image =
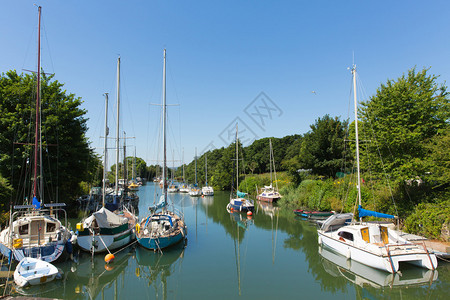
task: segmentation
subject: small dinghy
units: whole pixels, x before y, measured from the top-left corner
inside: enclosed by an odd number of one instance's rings
[[[18,286],[23,287],[30,285],[37,285],[52,281],[53,280],[60,275],[57,268],[52,264],[39,259],[29,257],[25,257],[20,261],[15,270],[14,275],[14,281]]]

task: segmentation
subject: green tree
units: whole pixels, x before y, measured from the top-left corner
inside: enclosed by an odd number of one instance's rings
[[[418,72],[413,68],[406,74],[396,80],[389,80],[378,89],[376,95],[370,98],[367,102],[363,102],[360,111],[360,119],[362,123],[362,129],[367,135],[366,139],[372,141],[368,143],[363,143],[362,147],[366,154],[365,162],[371,160],[371,167],[374,172],[383,173],[385,171],[398,181],[409,179],[421,174],[414,161],[425,159],[427,154],[426,141],[449,126],[450,115],[448,94],[446,86],[437,84],[437,76],[427,74],[428,68]]]
[[[299,167],[305,169],[311,169],[314,174],[329,177],[334,177],[336,173],[342,169],[344,165],[344,140],[348,124],[347,121],[342,121],[337,117],[333,118],[326,114],[325,116],[316,120],[315,124],[310,126],[311,130],[304,136],[301,144],[300,153],[297,159],[299,163]]]
[[[53,79],[54,75],[48,76],[43,74],[41,80],[41,110],[42,158],[45,187],[45,201],[56,200],[67,202],[75,198],[80,191],[80,183],[84,181],[91,182],[99,164],[99,159],[90,147],[86,136],[87,128],[85,115],[86,111],[80,108],[82,102],[80,98],[63,90],[63,84]],[[30,178],[24,181],[25,174],[31,174],[30,170],[34,164],[34,158],[32,154],[34,147],[36,75],[18,75],[14,70],[0,76],[0,127],[0,173],[9,180],[13,187],[14,191],[27,191],[20,195],[15,195],[18,201],[30,196],[30,185],[25,189],[18,189],[18,183],[31,182]]]

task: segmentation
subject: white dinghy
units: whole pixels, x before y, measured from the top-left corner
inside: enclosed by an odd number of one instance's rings
[[[56,278],[61,276],[58,270],[55,266],[48,262],[42,261],[44,260],[29,257],[25,257],[20,261],[15,270],[14,275],[14,281],[18,286],[23,287],[30,285],[37,285],[52,281]]]

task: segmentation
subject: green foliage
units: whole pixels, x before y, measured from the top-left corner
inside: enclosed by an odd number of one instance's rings
[[[57,200],[68,202],[76,197],[80,190],[80,181],[92,181],[96,174],[99,159],[90,147],[86,136],[87,128],[85,115],[86,111],[80,108],[82,101],[73,94],[67,94],[62,84],[53,79],[53,75],[49,76],[43,74],[41,80],[41,122],[43,169],[45,184],[45,201]],[[36,75],[19,75],[14,71],[9,71],[0,77],[0,128],[0,173],[8,178],[12,185],[14,191],[19,191],[24,193],[13,197],[19,201],[29,195],[31,187],[30,172],[34,163],[33,149],[35,126],[35,119]],[[27,182],[28,186],[20,189],[17,184]],[[23,178],[28,174],[28,180]]]
[[[370,160],[372,171],[382,174],[386,172],[397,182],[409,179],[421,174],[421,170],[414,162],[427,158],[426,141],[448,127],[450,118],[449,95],[445,86],[437,83],[437,76],[427,74],[428,68],[418,72],[413,69],[395,81],[389,80],[378,89],[376,95],[362,105],[360,112],[360,118],[362,125],[362,130],[366,135],[365,139],[372,142],[362,144],[362,153],[366,153],[366,157],[362,157],[363,164],[367,166]]]
[[[447,200],[437,203],[423,203],[419,204],[411,215],[406,219],[405,226],[405,230],[408,232],[428,237],[437,239],[441,239],[441,232],[443,224],[449,224],[450,220],[450,201],[447,196]]]
[[[323,116],[325,117],[317,119],[315,124],[311,125],[311,131],[305,135],[302,142],[299,156],[297,158],[301,169],[311,169],[313,174],[329,177],[334,177],[337,172],[343,169],[345,161],[344,158],[344,154],[345,147],[344,140],[347,129],[347,121],[341,121],[338,117],[332,118],[328,115]]]

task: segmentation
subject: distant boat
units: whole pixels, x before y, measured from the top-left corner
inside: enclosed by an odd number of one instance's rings
[[[195,182],[194,184],[190,186],[189,193],[190,196],[194,197],[198,197],[202,195],[201,189],[198,187],[197,180],[197,149],[195,149]]]
[[[205,196],[213,196],[214,194],[214,190],[212,186],[208,186],[207,166],[207,154],[205,154],[205,185],[206,186],[202,187],[202,195]]]
[[[35,136],[34,149],[34,166],[33,171],[34,179],[32,179],[33,190],[31,194],[32,204],[18,205],[14,206],[15,211],[10,211],[10,221],[7,228],[0,232],[0,251],[5,257],[19,261],[27,257],[39,258],[44,261],[48,262],[52,262],[60,258],[63,253],[71,253],[72,249],[71,240],[72,234],[67,228],[67,216],[64,203],[54,203],[44,204],[44,188],[42,164],[42,158],[40,133],[41,121],[39,108],[41,107],[40,98],[41,93],[40,84],[41,75],[40,58],[40,52],[38,50],[36,100]],[[40,48],[41,6],[39,6],[38,49]],[[65,220],[64,227],[59,218],[62,213]]]
[[[269,165],[270,167],[270,185],[268,186],[264,186],[261,190],[260,194],[257,195],[257,200],[268,202],[274,202],[278,201],[281,197],[281,196],[278,191],[274,159],[272,146],[271,139],[269,139],[270,151]],[[272,166],[275,176],[275,187],[273,187],[272,170]]]
[[[236,190],[234,193],[233,188],[230,194],[230,201],[227,205],[227,210],[242,211],[254,211],[254,201],[247,198],[247,193],[240,192],[238,189],[239,187],[239,156],[238,147],[239,143],[238,136],[238,126],[236,123]]]
[[[56,277],[61,277],[57,268],[52,264],[39,259],[28,257],[24,257],[19,263],[16,268],[14,272],[14,281],[19,287],[23,287],[31,285],[38,285],[49,282],[53,281]]]
[[[185,239],[187,229],[182,213],[177,211],[173,207],[173,210],[168,209],[166,181],[167,160],[166,157],[166,98],[166,51],[164,48],[163,88],[163,157],[164,155],[162,172],[163,184],[163,194],[157,204],[149,208],[150,214],[141,220],[140,224],[136,227],[136,235],[138,243],[143,247],[152,250],[162,252],[162,249],[175,245]]]
[[[394,218],[394,216],[367,210],[362,208],[361,201],[361,189],[358,130],[357,104],[356,87],[356,68],[353,66],[352,71],[355,113],[355,124],[357,175],[357,199],[359,203],[358,213],[360,218],[360,222],[353,222],[347,225],[348,214],[343,216],[340,214],[333,215],[323,222],[321,227],[318,231],[318,243],[331,248],[338,253],[345,256],[347,259],[351,259],[374,268],[382,270],[391,273],[397,273],[400,267],[400,263],[408,263],[431,270],[435,270],[437,266],[437,259],[435,254],[429,252],[425,246],[420,246],[409,242],[388,226],[382,224],[362,222],[362,217],[367,216],[371,216],[381,218]]]
[[[307,218],[325,218],[330,216],[334,214],[334,212],[330,211],[302,211],[301,216]]]

